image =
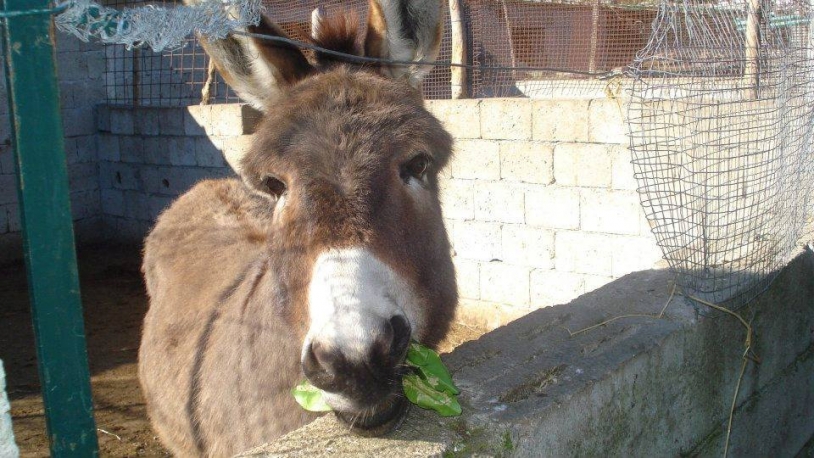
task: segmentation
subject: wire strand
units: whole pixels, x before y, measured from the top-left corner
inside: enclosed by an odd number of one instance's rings
[[[332,50],[299,40],[284,37],[241,31],[233,31],[232,34],[246,37],[288,44],[303,49],[308,49],[336,57],[352,63],[369,63],[404,66],[422,66],[451,67],[484,70],[493,70],[504,69],[518,71],[543,71],[576,74],[600,78],[612,76],[620,73],[615,71],[601,72],[590,72],[548,67],[493,67],[454,63],[446,61],[409,61],[360,56]]]

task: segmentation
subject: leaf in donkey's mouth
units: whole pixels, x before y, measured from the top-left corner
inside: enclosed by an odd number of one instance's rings
[[[330,406],[325,402],[322,390],[312,385],[307,380],[302,382],[292,389],[292,393],[297,403],[306,410],[314,412],[327,412],[332,410]]]
[[[415,342],[411,342],[406,359],[407,365],[414,368],[414,372],[403,376],[403,387],[405,395],[409,401],[425,409],[434,410],[443,417],[461,415],[461,407],[457,400],[458,390],[453,383],[450,373],[443,364],[438,354],[431,349]],[[319,412],[325,412],[333,409],[324,401],[322,390],[313,386],[306,380],[291,390],[298,404],[308,411]]]
[[[437,391],[443,392],[452,395],[458,395],[459,391],[453,382],[450,374],[441,360],[439,355],[431,349],[414,342],[411,342],[407,355],[407,364],[416,368],[424,380]]]
[[[422,408],[433,410],[442,416],[447,417],[460,415],[462,411],[455,395],[447,392],[437,390],[418,374],[408,374],[403,377],[404,394],[411,402]]]

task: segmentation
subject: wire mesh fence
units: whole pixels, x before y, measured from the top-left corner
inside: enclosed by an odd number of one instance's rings
[[[644,46],[650,33],[650,24],[655,16],[655,7],[643,5],[622,5],[596,0],[590,3],[573,1],[471,0],[462,2],[463,39],[467,52],[463,64],[471,65],[466,82],[471,97],[550,96],[588,96],[600,93],[605,84],[602,79],[613,72],[618,73],[632,63],[636,52]],[[127,50],[121,45],[107,45],[107,80],[108,102],[115,104],[140,105],[182,105],[200,102],[202,90],[210,76],[207,58],[193,36],[183,49],[161,54],[145,49]],[[329,15],[347,12],[357,15],[363,24],[367,13],[367,0],[300,0],[296,1],[264,0],[264,10],[294,39],[304,39],[310,28],[310,13],[317,6],[323,7]],[[451,68],[440,64],[423,81],[423,92],[427,99],[451,98]],[[214,103],[239,101],[218,76],[214,75],[210,88],[210,101]],[[444,8],[446,28],[438,61],[449,62],[451,52],[450,17],[448,8]],[[164,3],[124,0],[107,6],[120,7]]]
[[[686,1],[663,3],[654,22],[652,38],[636,59],[629,117],[634,167],[644,208],[664,255],[678,274],[678,282],[688,293],[717,304],[727,301],[729,308],[737,308],[765,289],[792,254],[803,232],[814,201],[814,165],[811,143],[812,138],[814,90],[809,3],[797,1],[762,3],[751,0],[713,5]]]

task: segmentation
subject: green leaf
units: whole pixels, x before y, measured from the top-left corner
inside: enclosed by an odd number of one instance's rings
[[[454,384],[451,376],[436,352],[429,348],[414,342],[411,342],[407,355],[407,364],[416,368],[429,385],[435,390],[454,395],[461,393]]]
[[[325,402],[322,390],[312,385],[307,380],[302,382],[292,389],[291,392],[298,404],[306,410],[314,412],[326,412],[332,410],[330,406]]]
[[[456,397],[460,392],[453,383],[450,373],[443,364],[438,354],[429,348],[412,341],[408,350],[406,361],[408,365],[414,368],[415,372],[403,376],[403,389],[408,400],[422,408],[433,410],[443,416],[456,416],[461,414],[461,407]],[[304,381],[291,390],[298,404],[308,411],[319,412],[325,412],[333,409],[324,401],[323,391],[313,386],[308,381]]]
[[[436,390],[417,374],[408,374],[403,377],[403,386],[406,397],[413,403],[424,409],[430,409],[445,417],[460,415],[462,411],[459,403],[454,395],[449,393]]]

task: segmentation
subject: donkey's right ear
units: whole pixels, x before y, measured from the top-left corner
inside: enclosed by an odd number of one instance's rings
[[[199,41],[228,85],[244,100],[260,111],[265,111],[286,86],[297,82],[312,72],[313,68],[300,50],[290,44],[233,34],[223,39],[208,40],[204,37],[199,37]],[[249,33],[282,37],[287,37],[280,27],[261,15],[260,24],[246,28]],[[183,0],[186,4],[197,3],[198,0]]]

